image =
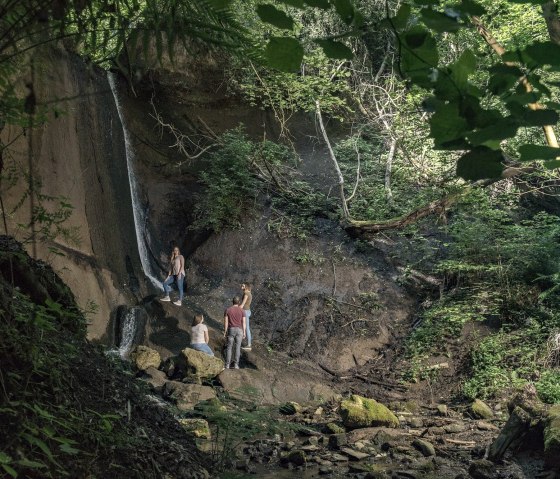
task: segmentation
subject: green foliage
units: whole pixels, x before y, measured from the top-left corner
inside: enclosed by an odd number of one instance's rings
[[[210,154],[207,160],[208,165],[200,175],[200,181],[205,187],[195,208],[196,219],[192,226],[193,229],[210,229],[214,231],[241,228],[242,219],[253,216],[257,196],[261,194],[269,196],[272,208],[272,214],[268,224],[268,229],[283,237],[294,237],[305,238],[312,227],[316,214],[324,214],[332,208],[332,202],[301,179],[301,175],[290,166],[295,162],[294,153],[284,146],[268,141],[259,143],[253,142],[238,129],[224,134],[220,140],[221,148]]]
[[[323,264],[325,260],[324,256],[320,253],[312,251],[306,249],[299,252],[295,255],[294,260],[298,263],[305,265],[310,265],[317,266]]]
[[[412,364],[408,379],[421,377],[424,367],[421,362],[430,355],[446,354],[453,357],[467,337],[464,327],[469,323],[471,339],[478,333],[483,338],[476,342],[470,352],[469,372],[463,387],[464,394],[470,398],[485,398],[499,395],[505,390],[515,389],[540,378],[543,399],[548,401],[555,394],[553,386],[555,356],[551,354],[547,345],[559,325],[560,317],[555,311],[558,298],[555,278],[558,273],[560,257],[558,242],[560,231],[559,218],[542,212],[535,214],[522,207],[514,191],[509,194],[490,196],[487,192],[479,191],[467,197],[452,219],[447,231],[448,236],[442,245],[445,256],[435,268],[443,276],[448,290],[443,297],[426,308],[407,341],[407,352]]]
[[[542,401],[547,403],[554,404],[560,403],[560,370],[556,369],[554,370],[545,370],[535,385],[539,396]]]
[[[269,407],[256,406],[252,403],[238,400],[222,402],[218,400],[209,400],[196,405],[197,415],[207,420],[212,428],[212,461],[218,471],[223,471],[227,464],[236,454],[236,450],[241,443],[265,436],[271,436],[275,434],[286,434],[300,427],[278,419],[277,407]]]
[[[0,297],[3,306],[0,336],[0,379],[3,395],[0,411],[1,436],[11,439],[1,445],[6,448],[0,453],[0,462],[5,472],[13,477],[62,477],[68,477],[67,465],[76,460],[87,461],[88,452],[81,449],[78,444],[87,436],[97,443],[108,440],[107,435],[111,430],[111,422],[117,417],[84,410],[68,397],[71,364],[79,353],[76,341],[85,334],[84,319],[77,310],[49,299],[42,305],[34,303],[29,297],[1,283]],[[2,258],[4,265],[11,259],[5,253]],[[59,340],[62,334],[67,341]],[[19,261],[13,255],[11,261]]]
[[[211,154],[208,160],[208,167],[200,174],[200,181],[205,187],[205,191],[197,203],[195,209],[196,221],[192,224],[192,229],[210,229],[217,232],[225,228],[235,229],[240,227],[242,219],[249,217],[252,211],[251,205],[254,201],[257,193],[257,183],[253,175],[252,164],[256,149],[255,145],[250,141],[237,129],[222,136],[221,141],[222,147]]]

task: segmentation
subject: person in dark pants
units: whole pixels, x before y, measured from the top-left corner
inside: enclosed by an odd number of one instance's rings
[[[232,349],[235,342],[235,355],[233,365],[233,369],[239,369],[239,365],[241,350],[241,344],[246,335],[246,325],[245,312],[240,306],[240,298],[236,295],[232,301],[233,305],[226,309],[224,316],[224,334],[227,338],[227,346],[225,368],[229,370],[232,357]]]

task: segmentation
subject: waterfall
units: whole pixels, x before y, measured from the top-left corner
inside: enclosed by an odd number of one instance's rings
[[[120,343],[118,348],[118,352],[121,358],[125,359],[132,348],[137,331],[138,323],[137,319],[138,315],[137,313],[139,308],[135,307],[128,309],[121,321],[121,332]]]
[[[112,92],[124,135],[127,166],[131,196],[138,249],[139,254],[143,271],[145,275],[156,288],[163,290],[162,283],[157,274],[153,272],[148,253],[148,248],[146,243],[145,234],[147,222],[147,216],[140,203],[138,182],[135,174],[134,167],[135,158],[130,135],[125,123],[121,105],[118,94],[115,77],[114,73],[108,72],[108,80]]]

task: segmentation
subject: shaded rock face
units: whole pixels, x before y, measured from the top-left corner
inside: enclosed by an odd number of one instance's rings
[[[130,303],[133,294],[140,289],[142,281],[134,228],[122,128],[105,72],[95,68],[89,68],[77,57],[61,50],[42,47],[35,55],[34,89],[38,104],[52,105],[45,124],[30,130],[24,136],[20,127],[6,127],[0,132],[3,144],[9,144],[10,160],[5,160],[5,168],[14,167],[27,172],[31,153],[33,175],[40,183],[40,193],[57,198],[62,197],[73,206],[73,213],[63,226],[77,229],[78,244],[60,238],[54,243],[39,243],[27,246],[28,251],[49,262],[73,291],[80,306],[86,310],[93,301],[98,307],[89,317],[90,323],[88,330],[90,339],[109,339],[106,334],[109,319],[119,304]],[[9,230],[21,239],[28,232],[17,229],[16,224],[30,224],[30,205],[28,197],[10,220]],[[4,197],[6,209],[10,211],[22,197],[27,186],[23,180]],[[47,209],[53,212],[56,202],[45,202]],[[52,254],[51,247],[56,247],[63,255]],[[21,84],[30,80],[22,77]],[[54,108],[59,112],[55,117]]]

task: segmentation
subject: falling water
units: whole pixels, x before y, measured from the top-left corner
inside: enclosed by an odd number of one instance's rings
[[[128,309],[122,320],[121,329],[121,334],[120,343],[118,349],[119,354],[123,359],[127,357],[134,344],[134,340],[136,335],[137,327],[137,312],[138,308],[133,307],[133,308]]]
[[[128,173],[131,195],[138,250],[144,274],[156,288],[163,290],[161,281],[157,279],[157,275],[152,271],[152,267],[149,259],[147,246],[144,233],[147,221],[147,217],[140,204],[138,183],[134,171],[134,155],[130,135],[125,123],[121,105],[119,99],[116,84],[115,75],[108,71],[108,79],[114,98],[119,118],[122,126],[125,143],[126,156]]]

